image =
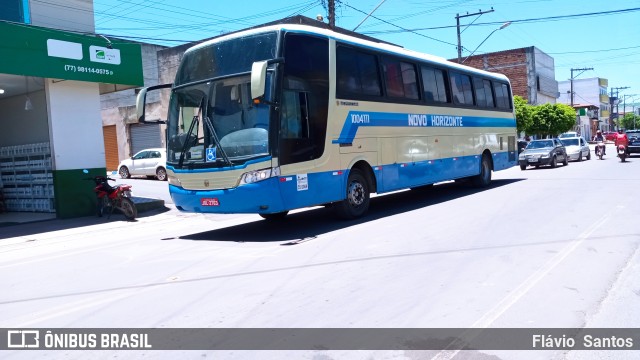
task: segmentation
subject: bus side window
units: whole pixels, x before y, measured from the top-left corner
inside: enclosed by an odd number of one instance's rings
[[[281,105],[281,118],[280,122],[281,126],[281,137],[284,139],[304,139],[309,138],[308,98],[307,94],[308,93],[288,90],[284,90]]]
[[[337,76],[337,91],[338,97],[346,97],[359,98],[363,96],[381,96],[381,89],[376,56],[361,52],[355,49],[343,46],[337,47],[337,58],[336,62]]]
[[[461,105],[473,105],[473,97],[470,76],[451,72],[450,76],[450,80],[453,98],[453,103]]]
[[[491,83],[489,80],[478,78],[474,78],[474,89],[477,103],[478,107],[491,108],[495,107],[492,92]]]
[[[447,95],[444,71],[425,66],[421,66],[422,77],[423,81],[423,88],[424,98],[429,102],[439,102],[446,103],[449,101]]]
[[[387,96],[396,98],[419,99],[415,69],[412,64],[389,58],[383,58],[382,62],[385,79]]]
[[[509,97],[509,90],[507,84],[494,82],[494,87],[497,107],[500,109],[509,110],[511,109],[511,103]]]

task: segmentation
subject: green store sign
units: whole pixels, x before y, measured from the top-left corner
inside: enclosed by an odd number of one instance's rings
[[[100,37],[72,33],[44,28],[0,21],[0,33],[3,39],[0,43],[0,73],[22,75],[71,80],[139,86],[143,86],[141,48],[139,44],[118,41],[112,42]]]

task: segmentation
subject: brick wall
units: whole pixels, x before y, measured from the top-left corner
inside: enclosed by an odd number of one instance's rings
[[[464,65],[492,72],[500,73],[508,77],[511,83],[513,93],[530,101],[530,95],[528,83],[527,64],[527,48],[509,50],[481,55],[476,55],[468,58],[464,63]],[[456,59],[452,59],[453,63],[458,61]]]

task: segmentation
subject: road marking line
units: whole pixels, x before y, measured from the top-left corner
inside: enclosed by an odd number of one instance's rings
[[[531,275],[515,289],[513,293],[505,297],[495,306],[468,328],[475,329],[488,327],[518,301],[544,278],[550,272],[566,258],[594,232],[604,224],[609,219],[613,212],[620,210],[620,205],[618,208],[611,211],[603,216],[596,222],[579,235],[577,239],[566,246],[563,250],[547,261],[547,263]],[[445,348],[431,359],[436,360],[453,359],[461,350],[452,351]],[[453,342],[447,346],[452,346]],[[464,332],[462,338],[464,338]]]

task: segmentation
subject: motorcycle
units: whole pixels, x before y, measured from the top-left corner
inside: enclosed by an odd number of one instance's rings
[[[109,219],[114,210],[120,210],[128,220],[134,220],[137,215],[137,210],[131,198],[131,190],[132,186],[123,184],[112,187],[107,181],[114,181],[116,180],[103,176],[97,176],[84,179],[94,181],[95,185],[94,192],[96,193],[97,201],[97,214],[100,218],[107,212]],[[84,173],[89,173],[85,169]]]
[[[626,147],[623,145],[618,145],[617,148],[617,152],[618,156],[621,160],[621,162],[625,162],[626,158]]]
[[[599,141],[596,146],[595,149],[596,157],[597,155],[599,159],[602,160],[604,153],[604,149],[605,145],[603,141]]]

